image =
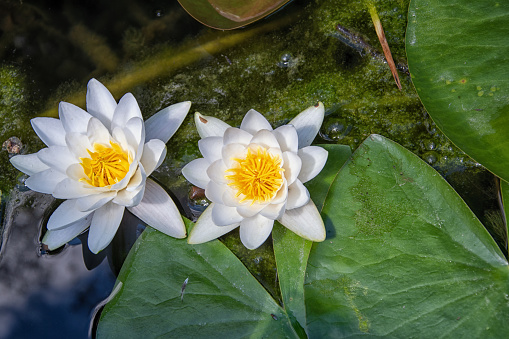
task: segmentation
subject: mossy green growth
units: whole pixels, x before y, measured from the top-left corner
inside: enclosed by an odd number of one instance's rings
[[[9,138],[16,137],[21,141],[21,147],[13,151],[19,151],[22,153],[32,153],[43,147],[42,143],[36,136],[30,124],[31,113],[30,108],[34,106],[30,101],[30,96],[25,74],[16,67],[9,65],[0,65],[0,144],[4,144],[0,153],[0,191],[9,192],[12,187],[17,183],[16,178],[22,174],[10,164],[9,160],[15,153],[9,153],[5,143]]]

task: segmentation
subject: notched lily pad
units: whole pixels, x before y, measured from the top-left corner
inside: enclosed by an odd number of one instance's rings
[[[179,2],[186,11],[198,21],[205,25],[213,28],[226,30],[238,28],[254,22],[268,15],[278,9],[291,0],[199,0],[179,0]]]

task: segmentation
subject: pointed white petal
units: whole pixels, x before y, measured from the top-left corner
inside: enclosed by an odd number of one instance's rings
[[[259,214],[256,215],[256,216],[249,218],[243,220],[240,225],[240,238],[245,247],[252,250],[257,248],[264,243],[272,231],[274,220],[266,218]]]
[[[130,165],[128,173],[118,182],[112,185],[110,189],[113,190],[121,190],[125,188],[126,188],[133,176],[137,171],[140,165],[141,166],[142,166],[139,162],[135,160]]]
[[[87,135],[92,146],[96,143],[108,146],[110,145],[111,137],[109,131],[102,123],[99,119],[95,118],[90,118],[87,129]]]
[[[223,144],[223,138],[219,137],[208,137],[198,140],[198,146],[200,151],[204,158],[210,163],[211,163],[221,158],[221,152]]]
[[[40,160],[48,166],[52,168],[57,170],[62,173],[65,174],[68,167],[74,164],[78,163],[79,160],[69,151],[68,147],[64,146],[52,146],[47,148],[41,149],[37,154]]]
[[[68,133],[66,136],[66,143],[70,151],[74,154],[76,158],[91,158],[87,150],[94,150],[87,136],[83,134],[77,133]]]
[[[302,160],[302,168],[298,177],[303,183],[304,183],[312,179],[321,172],[326,163],[328,156],[328,152],[321,147],[315,146],[309,146],[298,150],[298,155]]]
[[[77,209],[83,212],[91,212],[101,207],[113,199],[118,194],[114,190],[109,192],[105,192],[103,193],[90,195],[76,199],[76,205],[75,205]]]
[[[88,242],[89,249],[96,254],[105,248],[111,242],[117,231],[123,216],[125,208],[124,206],[119,205],[109,202],[104,205],[95,211],[92,219],[89,231]]]
[[[216,161],[215,161],[208,167],[207,171],[206,171],[209,178],[216,183],[221,184],[227,184],[228,180],[224,177],[229,173],[226,172],[227,170],[226,166],[225,166],[223,161],[220,159]]]
[[[282,203],[278,204],[271,204],[267,205],[264,209],[260,211],[260,214],[265,217],[269,219],[274,220],[278,219],[281,217],[285,210],[286,205],[286,201]]]
[[[65,131],[60,120],[52,118],[44,117],[39,117],[31,120],[31,124],[34,130],[41,140],[48,146],[58,145],[62,146],[66,146],[65,137]]]
[[[70,224],[82,219],[86,218],[92,212],[85,212],[79,211],[76,207],[76,199],[67,200],[62,203],[52,214],[49,219],[47,225],[47,230],[54,230],[63,228]]]
[[[224,163],[227,168],[231,168],[236,165],[239,163],[235,160],[236,158],[243,159],[244,159],[247,153],[247,147],[241,144],[227,144],[229,145],[225,145],[222,149],[222,158]]]
[[[254,144],[259,145],[265,148],[273,148],[280,149],[280,146],[275,136],[272,131],[268,131],[268,130],[263,129],[254,134],[254,135],[250,142],[250,144]]]
[[[128,143],[136,152],[135,159],[137,162],[141,158],[145,141],[145,134],[144,123],[142,119],[136,117],[129,120],[125,125],[124,132]]]
[[[191,101],[187,101],[171,105],[156,113],[145,122],[146,136],[147,140],[154,139],[162,140],[166,144],[183,122],[191,106]]]
[[[322,219],[315,205],[311,199],[307,204],[302,207],[290,210],[287,209],[283,215],[278,221],[293,232],[302,237],[309,240],[319,242],[325,240],[326,234],[324,224]]]
[[[31,190],[36,191],[41,193],[52,194],[56,187],[58,183],[67,178],[66,175],[52,168],[36,173],[31,176],[25,181],[25,185],[31,189]]]
[[[259,131],[263,129],[267,130],[272,131],[272,128],[270,124],[264,116],[255,110],[251,108],[246,114],[241,124],[240,128],[254,135]]]
[[[131,178],[128,184],[125,189],[125,190],[129,191],[133,191],[138,190],[139,187],[145,184],[147,176],[143,165],[139,164],[138,168],[134,174]]]
[[[267,206],[267,204],[263,204],[256,203],[252,204],[247,204],[237,207],[237,212],[244,218],[250,218],[254,216]]]
[[[240,222],[244,219],[237,211],[235,207],[230,207],[225,205],[219,204],[214,204],[214,207],[212,211],[212,219],[214,223],[219,226],[225,226]]]
[[[59,114],[60,120],[66,133],[77,133],[86,134],[89,121],[93,116],[82,109],[72,104],[65,102],[60,102],[59,107]]]
[[[298,149],[298,137],[297,132],[294,126],[290,125],[284,125],[279,127],[274,130],[274,134],[279,144],[281,149],[283,152],[288,151],[292,152],[297,153]]]
[[[117,142],[121,147],[124,151],[128,152],[132,149],[134,151],[137,149],[130,147],[124,132],[122,128],[116,127],[112,132],[111,134],[115,142]],[[134,157],[134,153],[130,154]]]
[[[209,165],[208,161],[203,158],[199,158],[193,160],[182,168],[182,173],[187,180],[192,184],[198,187],[205,189],[207,185],[210,180],[207,174],[207,169]]]
[[[216,226],[212,220],[212,211],[215,205],[213,202],[201,215],[192,229],[189,235],[188,240],[188,244],[199,244],[213,240],[231,231],[239,226],[239,222],[234,224],[225,226]]]
[[[308,203],[310,199],[310,195],[307,189],[300,180],[296,180],[293,184],[288,186],[288,193],[286,209],[289,210],[303,206]]]
[[[36,152],[35,154],[21,155],[17,155],[10,158],[10,161],[13,166],[22,172],[31,176],[39,172],[49,169],[47,165],[40,161]]]
[[[237,128],[229,127],[231,128],[226,129],[223,139],[223,145],[226,145],[234,143],[238,143],[247,146],[250,142],[253,137],[253,135],[241,129]]]
[[[112,130],[116,127],[125,127],[128,121],[133,118],[140,118],[143,122],[143,118],[139,107],[137,102],[135,98],[131,93],[126,93],[120,100],[114,112],[111,127]]]
[[[316,136],[322,124],[324,117],[324,106],[320,101],[317,105],[309,107],[298,115],[289,123],[295,127],[297,131],[299,142],[298,149],[302,148],[310,145]]]
[[[167,151],[166,146],[164,142],[158,139],[151,139],[144,145],[143,152],[142,156],[140,160],[145,170],[147,176],[149,176],[153,171],[159,167],[164,160],[166,156]]]
[[[206,189],[205,190],[205,196],[211,201],[218,204],[223,204],[222,198],[224,191],[227,186],[226,185],[218,184],[211,180],[207,185]]]
[[[284,170],[284,175],[287,181],[288,185],[292,185],[298,176],[301,171],[302,165],[302,161],[300,157],[296,153],[290,152],[283,152],[283,159],[284,163],[283,166]]]
[[[98,194],[102,192],[107,191],[107,188],[94,187],[84,182],[77,181],[73,179],[67,177],[56,185],[53,192],[53,196],[58,199],[73,199],[83,197],[85,196]]]
[[[286,201],[288,194],[288,186],[287,182],[285,178],[283,178],[283,184],[282,186],[277,193],[276,196],[272,199],[271,204],[280,204],[286,202]]]
[[[238,191],[234,189],[227,185],[223,185],[224,189],[223,195],[222,197],[223,203],[227,206],[233,207],[237,207],[245,205],[251,203],[247,201],[240,202],[245,197],[244,195],[240,195],[237,197],[236,195]]]
[[[231,126],[219,119],[210,116],[206,116],[199,114],[201,113],[196,112],[194,118],[195,124],[198,132],[201,138],[204,138],[214,136],[218,136],[222,137],[224,134],[227,128],[231,127]]]
[[[174,202],[164,189],[151,179],[147,179],[144,196],[140,203],[136,206],[128,208],[132,213],[150,226],[163,233],[176,238],[185,238],[186,234],[186,230],[181,216]]]
[[[95,79],[91,79],[87,86],[87,90],[86,101],[87,111],[93,116],[99,119],[108,129],[111,127],[111,123],[117,104],[115,100],[111,94],[105,86]]]
[[[43,237],[42,242],[47,245],[50,250],[56,249],[73,239],[84,231],[89,227],[92,217],[91,213],[90,215],[73,223],[72,223],[61,229],[53,230],[48,230]]]

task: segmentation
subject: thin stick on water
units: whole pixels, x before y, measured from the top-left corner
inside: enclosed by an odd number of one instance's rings
[[[386,59],[391,71],[397,86],[400,91],[402,88],[395,64],[388,44],[386,39],[382,25],[376,9],[373,3],[368,2],[368,9],[372,19],[377,35],[382,46],[383,51]]]

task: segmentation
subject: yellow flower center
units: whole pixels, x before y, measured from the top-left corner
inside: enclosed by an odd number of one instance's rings
[[[237,163],[234,167],[227,170],[226,172],[232,172],[224,177],[230,181],[228,185],[237,190],[236,197],[243,195],[241,202],[249,200],[253,203],[258,202],[266,202],[272,199],[283,184],[283,174],[284,170],[281,166],[282,160],[279,156],[273,156],[264,148],[259,148],[254,154],[249,148],[245,159],[233,158]]]
[[[128,154],[116,143],[110,141],[111,147],[96,143],[92,146],[94,147],[93,151],[87,150],[91,158],[80,158],[82,166],[87,177],[80,180],[81,181],[85,181],[91,185],[97,187],[103,187],[112,185],[122,180],[129,170],[129,167],[132,160]]]

